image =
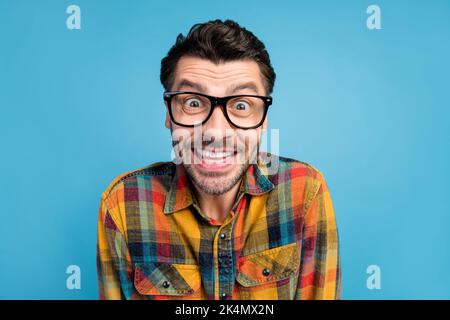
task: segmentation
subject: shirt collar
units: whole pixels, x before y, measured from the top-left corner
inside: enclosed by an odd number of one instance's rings
[[[193,204],[194,199],[191,190],[191,185],[185,169],[182,164],[177,164],[169,189],[166,195],[164,207],[164,213],[169,214],[184,209]],[[274,184],[267,178],[267,170],[265,170],[265,166],[258,163],[256,164],[250,164],[243,178],[239,192],[247,193],[253,196],[257,196],[269,192],[274,188]]]

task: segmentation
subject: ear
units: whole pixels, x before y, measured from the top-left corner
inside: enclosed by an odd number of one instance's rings
[[[165,101],[164,101],[166,108],[166,112],[165,127],[169,129],[170,129],[170,126],[171,122],[169,113],[168,108],[167,102]]]

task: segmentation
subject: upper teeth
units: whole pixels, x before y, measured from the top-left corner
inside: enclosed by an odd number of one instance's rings
[[[209,150],[203,150],[202,152],[202,156],[208,158],[222,158],[231,156],[234,153],[232,152],[213,152]]]

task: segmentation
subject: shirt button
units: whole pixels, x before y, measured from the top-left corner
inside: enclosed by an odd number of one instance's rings
[[[266,276],[270,275],[270,269],[266,268],[263,270],[263,275]]]
[[[164,288],[168,288],[170,286],[169,282],[165,281],[164,281],[162,285],[163,285]]]
[[[225,233],[221,233],[220,236],[221,239],[224,240],[226,239],[226,237]]]

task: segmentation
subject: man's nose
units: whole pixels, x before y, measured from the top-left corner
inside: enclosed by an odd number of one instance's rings
[[[212,115],[204,125],[207,129],[225,130],[228,129],[232,128],[231,124],[228,121],[222,109],[222,106],[216,106],[213,111]]]

